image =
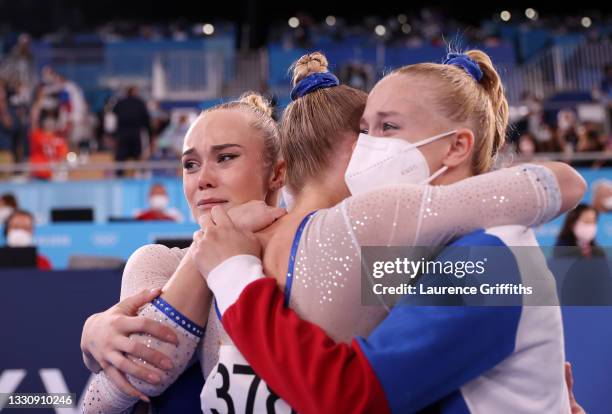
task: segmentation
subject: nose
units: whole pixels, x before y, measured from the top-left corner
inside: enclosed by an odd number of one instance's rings
[[[198,179],[198,186],[199,190],[202,190],[217,187],[217,175],[215,170],[215,166],[208,162],[206,162],[201,167]]]

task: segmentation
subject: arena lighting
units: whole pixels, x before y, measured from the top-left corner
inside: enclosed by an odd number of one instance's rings
[[[214,32],[214,26],[211,24],[207,23],[202,26],[202,32],[206,35],[212,35]]]
[[[404,34],[408,34],[410,33],[412,29],[410,25],[407,23],[403,24],[402,23],[401,29]]]
[[[336,23],[336,17],[331,15],[326,17],[325,21],[328,26],[334,26]]]
[[[300,23],[299,19],[296,17],[291,17],[288,21],[288,23],[291,28],[295,28],[299,27]]]
[[[404,14],[399,14],[397,17],[398,22],[403,25],[407,23],[407,16]]]
[[[532,8],[527,8],[525,11],[525,16],[529,19],[534,20],[537,18],[537,14],[535,10]]]
[[[377,35],[382,37],[383,36],[386,34],[386,28],[382,25],[377,25],[375,28],[375,32]]]
[[[592,21],[588,16],[587,18],[586,16],[581,19],[581,23],[583,27],[588,28],[592,25]]]
[[[509,11],[505,10],[501,12],[500,15],[501,20],[502,20],[506,22],[510,20],[511,18],[511,14]]]

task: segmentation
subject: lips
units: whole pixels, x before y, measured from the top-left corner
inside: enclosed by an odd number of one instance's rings
[[[198,201],[196,205],[199,209],[208,210],[217,205],[222,205],[228,202],[226,200],[215,198],[205,198],[207,199],[202,199]]]

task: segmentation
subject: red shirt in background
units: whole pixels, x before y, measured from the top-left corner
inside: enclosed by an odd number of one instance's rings
[[[46,257],[41,255],[37,255],[37,268],[40,270],[52,270],[52,267],[50,262]]]
[[[45,165],[51,162],[63,161],[68,152],[68,148],[64,139],[52,132],[49,132],[39,128],[35,128],[31,133],[30,138],[30,162],[35,165]],[[43,179],[50,179],[52,175],[51,169],[32,171],[32,176]]]

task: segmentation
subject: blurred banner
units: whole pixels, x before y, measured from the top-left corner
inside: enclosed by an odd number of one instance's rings
[[[121,273],[117,271],[56,272],[16,271],[0,272],[3,287],[0,291],[1,314],[0,319],[0,341],[1,345],[0,360],[0,393],[28,392],[33,393],[69,392],[77,394],[77,399],[81,398],[90,375],[83,363],[80,347],[81,332],[85,319],[92,314],[106,309],[119,300]],[[37,413],[53,413],[53,409],[36,409]],[[66,408],[57,412],[79,412],[76,408],[70,409]]]

